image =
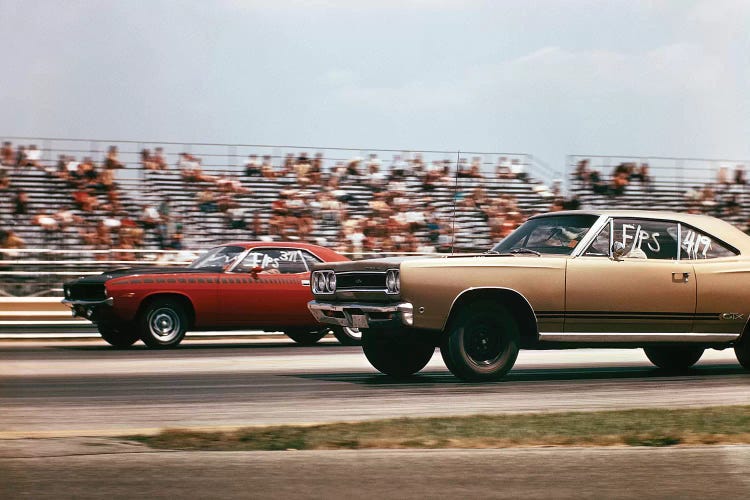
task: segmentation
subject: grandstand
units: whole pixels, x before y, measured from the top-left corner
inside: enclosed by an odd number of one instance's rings
[[[198,250],[233,239],[276,238],[268,232],[272,203],[286,191],[304,189],[315,192],[322,186],[299,187],[292,171],[275,178],[241,176],[240,160],[245,154],[238,154],[236,149],[255,150],[260,154],[272,148],[276,168],[289,150],[296,152],[302,148],[194,144],[177,146],[169,155],[174,159],[177,150],[191,150],[209,161],[203,163],[202,170],[206,176],[217,177],[228,175],[237,176],[247,193],[234,193],[233,198],[250,218],[245,229],[233,228],[227,223],[227,214],[221,211],[204,212],[199,209],[198,197],[202,191],[216,189],[210,181],[186,181],[175,165],[177,161],[169,162],[169,170],[145,170],[139,164],[137,153],[144,143],[120,143],[127,169],[117,173],[123,216],[137,221],[144,204],[156,205],[168,197],[174,219],[178,220],[183,236],[183,248]],[[29,195],[29,214],[15,215],[11,196],[6,196],[0,206],[0,219],[5,227],[11,220],[14,231],[25,240],[27,247],[61,250],[70,249],[82,256],[98,248],[87,244],[78,236],[86,228],[73,224],[64,231],[47,231],[32,222],[34,215],[69,210],[86,221],[98,221],[108,215],[108,210],[99,208],[86,213],[72,204],[74,187],[52,174],[55,158],[60,154],[98,154],[105,142],[97,143],[89,149],[74,140],[25,139],[46,144],[42,149],[44,157],[42,168],[11,168],[9,172],[10,187],[5,191],[10,193],[22,189]],[[502,195],[514,196],[519,207],[525,215],[549,209],[551,200],[537,189],[543,182],[532,177],[525,179],[494,179],[487,175],[484,179],[460,179],[437,187],[429,193],[429,202],[439,219],[453,222],[455,214],[456,249],[467,250],[485,248],[490,242],[485,215],[478,209],[454,204],[457,191],[467,192],[481,185],[490,199]],[[347,193],[347,210],[349,218],[367,218],[372,214],[368,206],[373,197],[373,189],[367,185],[367,174],[348,176],[338,187]],[[336,223],[315,218],[316,222],[307,240],[339,247],[343,220]],[[329,150],[328,163],[346,161],[351,157],[371,154],[372,150]],[[482,155],[492,160],[482,163],[488,169],[495,157],[505,156],[519,159],[525,167],[534,170],[533,159],[528,155],[494,153]],[[422,182],[419,173],[407,172],[403,180],[409,193],[420,193]],[[159,250],[161,245],[154,234],[146,231],[142,249]],[[454,152],[411,152],[444,158]],[[232,151],[225,155],[215,153],[218,146],[225,146]],[[292,229],[286,236],[292,239],[300,238]],[[377,150],[381,153],[404,154],[399,151]],[[424,238],[425,232],[417,232],[417,238]],[[315,152],[325,148],[307,148]]]

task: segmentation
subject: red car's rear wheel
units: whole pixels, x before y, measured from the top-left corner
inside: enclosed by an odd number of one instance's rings
[[[330,329],[341,345],[347,345],[352,346],[361,345],[362,339],[362,331],[358,328],[335,326]]]
[[[284,333],[298,344],[305,345],[312,345],[316,343],[327,334],[329,330],[326,328],[313,330],[286,330]]]

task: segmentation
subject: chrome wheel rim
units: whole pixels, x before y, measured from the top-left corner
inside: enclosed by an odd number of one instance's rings
[[[359,328],[347,327],[343,327],[343,330],[346,335],[352,339],[357,340],[361,340],[362,338],[362,333],[360,329]]]
[[[464,331],[464,347],[467,357],[476,365],[482,367],[492,366],[501,358],[505,351],[507,342],[502,334],[498,331],[499,325],[486,321],[476,321]]]
[[[156,339],[162,342],[169,342],[173,340],[179,335],[181,328],[181,323],[179,315],[173,310],[169,308],[160,308],[151,312],[148,317],[148,326],[150,334]]]

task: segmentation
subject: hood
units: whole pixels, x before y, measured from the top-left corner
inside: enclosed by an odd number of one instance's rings
[[[319,263],[314,266],[313,270],[324,269],[333,269],[337,272],[358,271],[383,271],[389,269],[398,268],[402,262],[414,260],[427,259],[433,259],[440,256],[436,255],[435,257],[431,256],[415,256],[393,257],[352,261]]]
[[[81,277],[68,283],[102,283],[112,279],[128,276],[143,275],[170,274],[191,274],[213,272],[221,272],[222,268],[220,266],[195,269],[185,267],[169,266],[163,266],[159,267],[150,267],[120,268],[106,271],[98,275]]]
[[[431,254],[416,256],[406,256],[382,258],[370,259],[342,262],[329,262],[316,264],[312,270],[325,269],[333,269],[337,272],[358,271],[383,271],[388,269],[400,267],[400,264],[406,262],[412,263],[416,261],[424,261],[428,265],[442,261],[458,259],[483,258],[500,258],[511,260],[515,257],[531,257],[538,258],[534,255],[524,254],[495,254],[484,252],[480,253]]]

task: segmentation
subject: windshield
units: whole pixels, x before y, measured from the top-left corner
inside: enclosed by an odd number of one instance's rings
[[[241,253],[245,251],[245,247],[235,246],[220,246],[211,249],[191,263],[188,267],[194,269],[217,269],[215,268],[221,269],[238,257]]]
[[[562,215],[543,217],[529,220],[492,248],[489,252],[502,254],[509,253],[558,254],[569,255],[599,217],[595,215]]]

